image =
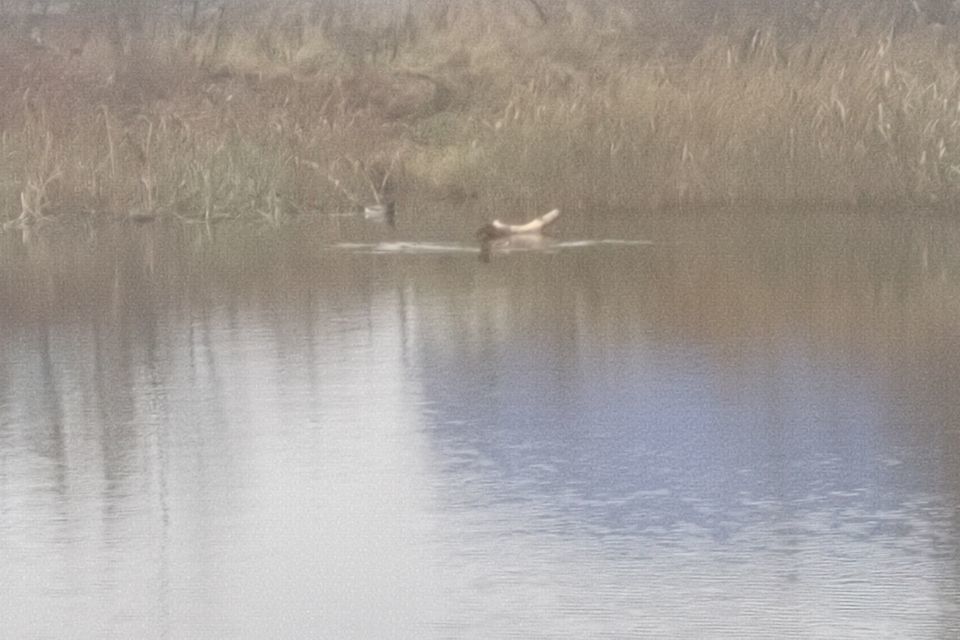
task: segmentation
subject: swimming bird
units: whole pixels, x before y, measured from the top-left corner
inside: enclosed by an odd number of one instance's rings
[[[384,222],[392,227],[395,226],[395,204],[392,202],[380,203],[365,206],[363,210],[365,219],[378,222]]]
[[[156,221],[158,217],[157,213],[153,211],[138,207],[134,207],[128,211],[127,218],[128,221],[136,224],[147,224]]]
[[[497,239],[520,235],[539,235],[545,227],[554,222],[560,215],[560,209],[553,209],[547,213],[524,224],[518,225],[507,224],[495,219],[477,230],[474,237],[483,242],[489,242]]]

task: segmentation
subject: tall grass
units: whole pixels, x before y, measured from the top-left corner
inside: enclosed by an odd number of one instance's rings
[[[201,222],[244,216],[280,223],[287,216],[331,211],[386,197],[482,198],[492,203],[648,210],[667,207],[741,203],[954,203],[960,195],[960,21],[945,4],[880,0],[865,3],[815,2],[561,0],[409,0],[389,5],[371,0],[257,3],[218,6],[153,5],[148,17],[87,3],[64,15],[41,17],[12,12],[3,17],[0,55],[0,218],[7,226],[32,224],[74,211],[121,217],[137,211]]]

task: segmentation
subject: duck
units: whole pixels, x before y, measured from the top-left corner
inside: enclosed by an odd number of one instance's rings
[[[496,219],[479,228],[475,233],[475,237],[482,242],[486,243],[506,237],[528,235],[539,236],[543,229],[555,221],[560,215],[560,209],[554,209],[524,224],[517,225],[504,223]]]
[[[378,203],[364,206],[363,213],[366,220],[378,222],[384,222],[392,227],[395,226],[395,204],[392,202]]]
[[[130,222],[140,225],[152,223],[158,219],[158,214],[154,211],[138,207],[134,207],[128,211],[126,219]]]

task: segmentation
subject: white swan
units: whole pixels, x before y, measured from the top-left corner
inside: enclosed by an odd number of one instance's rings
[[[560,214],[560,209],[553,209],[547,213],[524,224],[517,225],[507,224],[496,219],[477,230],[476,235],[477,239],[486,242],[515,235],[539,235],[544,228],[556,220]]]
[[[391,226],[395,226],[395,204],[392,202],[380,203],[365,206],[363,210],[364,219],[377,222],[385,222]]]

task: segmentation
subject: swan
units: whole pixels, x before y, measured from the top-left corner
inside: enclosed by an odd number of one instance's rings
[[[395,204],[392,202],[380,203],[365,206],[363,210],[364,218],[371,221],[384,222],[391,226],[395,226]]]
[[[560,209],[553,209],[547,213],[524,224],[516,225],[503,223],[498,218],[478,229],[474,236],[483,242],[489,242],[497,239],[521,235],[539,235],[544,228],[556,220],[560,214]]]

